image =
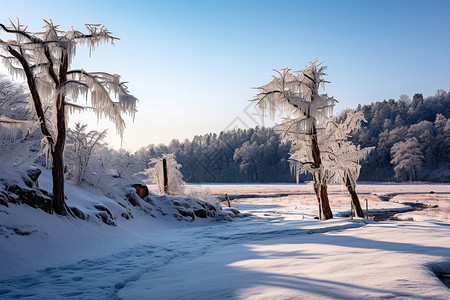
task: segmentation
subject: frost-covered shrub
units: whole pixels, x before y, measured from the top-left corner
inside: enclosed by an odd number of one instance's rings
[[[131,179],[135,174],[139,172],[139,167],[138,162],[135,158],[134,155],[123,149],[118,150],[120,151],[112,151],[111,154],[110,170],[112,173],[125,180]]]
[[[216,203],[217,201],[217,197],[212,194],[210,190],[211,189],[199,187],[190,187],[189,189],[185,189],[185,195],[188,197],[199,199],[209,203]]]
[[[131,180],[129,177],[121,177],[117,175],[115,168],[119,161],[115,161],[115,156],[117,155],[114,150],[110,149],[105,145],[101,144],[93,149],[83,183],[84,183],[100,191],[107,197],[112,198],[120,197],[120,189],[126,185],[130,184]]]
[[[132,154],[122,149],[118,151],[108,148],[105,143],[94,148],[90,158],[86,180],[93,187],[101,191],[106,196],[110,198],[120,198],[126,194],[126,189],[133,185],[143,183],[136,176],[139,169],[139,165]]]
[[[81,125],[77,123],[74,129],[68,129],[67,134],[68,139],[65,151],[66,167],[67,167],[66,178],[74,184],[78,184],[85,183],[89,185],[93,185],[95,180],[92,175],[104,171],[104,169],[95,169],[95,164],[93,164],[91,158],[95,157],[95,151],[104,144],[102,143],[106,136],[106,131],[100,132],[94,130],[86,132],[87,125]]]

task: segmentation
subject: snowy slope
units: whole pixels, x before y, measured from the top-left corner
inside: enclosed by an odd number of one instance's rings
[[[201,222],[179,222],[172,218],[156,218],[133,211],[133,219],[117,218],[117,226],[109,226],[102,223],[49,215],[41,211],[25,206],[10,205],[8,209],[0,206],[0,222],[3,233],[0,237],[0,299],[57,299],[260,299],[369,298],[450,299],[450,290],[440,282],[433,272],[450,272],[450,224],[449,220],[429,217],[426,221],[410,222],[387,221],[383,222],[337,217],[326,222],[314,220],[316,207],[311,194],[280,197],[268,197],[237,200],[233,205],[242,211],[251,213],[250,217],[236,218],[232,222],[205,220]],[[72,186],[67,191],[71,204],[87,207],[94,201],[102,203],[107,200]],[[332,195],[331,205],[335,214],[348,212],[348,197]],[[367,194],[371,207],[381,209],[388,207],[402,209],[402,204],[376,200],[376,195]],[[244,187],[233,190],[228,187],[227,193],[240,194]],[[28,235],[14,234],[13,226]],[[409,199],[420,199],[424,194],[413,194]],[[262,188],[261,194],[270,194],[272,190]]]

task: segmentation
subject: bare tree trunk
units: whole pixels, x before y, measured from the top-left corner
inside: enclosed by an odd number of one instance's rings
[[[321,183],[320,186],[320,194],[322,202],[322,220],[325,220],[333,218],[333,215],[330,206],[328,196],[327,187],[326,183]]]
[[[63,159],[66,134],[65,114],[64,99],[63,95],[57,95],[57,126],[58,134],[54,149],[52,152],[53,164],[52,168],[53,190],[53,197],[54,195],[53,204],[54,210],[57,214],[66,215],[67,211],[65,206],[64,185],[64,166]]]
[[[164,191],[165,194],[168,194],[168,181],[167,164],[167,159],[165,158],[163,158],[163,169]]]
[[[352,204],[357,216],[363,218],[364,218],[364,214],[362,209],[360,203],[358,196],[354,188],[353,187],[349,178],[347,174],[347,176],[345,182],[345,184],[351,196],[351,198]]]
[[[64,191],[64,182],[63,161],[61,151],[60,149],[55,149],[55,152],[52,153],[53,162],[52,171],[53,193],[53,209],[57,214],[66,215],[67,213],[65,206]]]
[[[57,135],[56,140],[52,153],[53,159],[52,173],[53,185],[53,196],[54,194],[53,205],[54,209],[57,214],[66,215],[69,213],[66,207],[64,191],[64,165],[63,161],[66,136],[66,124],[65,101],[65,97],[63,94],[59,93],[56,100],[56,109],[57,113],[56,120]],[[61,52],[61,62],[59,74],[59,83],[56,79],[56,74],[54,79],[57,86],[66,82],[67,78],[66,76],[68,67],[68,60],[67,53]],[[50,71],[54,71],[52,67]]]
[[[322,175],[319,170],[317,174],[313,175],[314,185],[314,189],[319,205],[319,217],[321,220],[325,220],[333,218],[333,215],[329,203],[327,188],[326,182],[322,179]],[[314,162],[314,167],[318,170],[321,165],[320,150],[317,141],[317,132],[315,126],[313,126],[312,131],[312,141],[311,145],[312,149],[312,154]]]

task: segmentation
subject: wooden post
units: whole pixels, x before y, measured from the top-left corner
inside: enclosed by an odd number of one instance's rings
[[[366,205],[366,218],[369,219],[368,208],[368,199],[365,199]]]
[[[225,194],[227,202],[228,207],[231,207],[231,204],[230,199],[228,195],[229,194]]]
[[[163,158],[163,171],[164,187],[164,193],[167,194],[168,194],[168,179],[167,166],[167,162],[166,158]]]

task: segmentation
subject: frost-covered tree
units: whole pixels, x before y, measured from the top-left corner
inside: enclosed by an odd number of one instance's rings
[[[392,158],[391,163],[395,165],[394,170],[396,179],[401,179],[404,173],[406,175],[406,179],[412,180],[417,179],[419,172],[424,162],[424,158],[421,147],[416,137],[411,137],[413,138],[408,138],[404,141],[396,143],[392,146],[391,151]]]
[[[288,68],[277,71],[278,76],[274,76],[273,80],[267,84],[258,88],[258,94],[253,98],[263,115],[268,111],[273,120],[276,110],[280,109],[287,114],[287,118],[280,124],[276,128],[286,140],[290,141],[295,152],[291,158],[301,164],[302,170],[310,172],[313,177],[314,189],[319,206],[319,213],[320,219],[325,220],[333,217],[328,198],[326,174],[319,145],[319,131],[323,131],[332,117],[336,99],[325,94],[319,94],[319,87],[327,82],[323,78],[326,67],[320,65],[317,60],[309,62],[305,69],[297,72],[292,72]]]
[[[28,158],[32,159],[33,156],[29,149],[33,147],[39,142],[35,135],[36,127],[33,118],[29,101],[28,100],[28,95],[23,87],[17,85],[3,77],[0,77],[0,172],[5,174],[11,171],[16,167],[28,161]]]
[[[183,176],[180,171],[181,165],[176,162],[174,154],[165,154],[160,158],[155,158],[151,159],[148,169],[144,170],[143,174],[147,176],[149,180],[155,183],[157,187],[158,193],[162,194],[166,193],[170,195],[183,195],[185,183],[182,179]],[[167,186],[165,186],[164,173],[163,158],[166,162],[167,182]]]
[[[107,131],[100,132],[93,130],[86,132],[87,125],[82,125],[77,122],[74,129],[68,129],[67,134],[68,141],[65,153],[66,165],[68,169],[67,176],[74,184],[78,184],[85,183],[92,186],[93,184],[89,179],[89,175],[94,172],[90,163],[91,158],[96,148],[100,147],[106,137]]]
[[[101,190],[104,195],[110,198],[114,198],[118,195],[117,190],[117,186],[124,186],[123,178],[117,178],[113,165],[115,161],[113,158],[115,158],[115,150],[108,148],[106,143],[101,143],[101,144],[93,148],[89,162],[88,169],[90,170],[86,173],[87,181],[95,188]]]
[[[64,172],[63,156],[66,139],[66,126],[69,112],[84,110],[88,108],[94,110],[99,118],[104,117],[108,118],[115,123],[118,133],[122,134],[125,127],[125,123],[121,114],[126,113],[134,114],[137,99],[129,93],[124,83],[120,81],[120,76],[102,72],[88,72],[82,69],[71,70],[70,66],[78,44],[88,45],[91,52],[102,43],[113,43],[116,38],[102,25],[86,24],[87,34],[74,29],[63,31],[51,21],[44,21],[44,31],[34,33],[27,30],[25,26],[11,22],[10,27],[0,24],[0,32],[4,32],[13,38],[7,41],[0,39],[0,57],[7,69],[13,76],[25,78],[30,92],[31,98],[43,137],[42,141],[45,146],[44,150],[49,153],[52,163],[53,193],[53,210],[59,214],[67,214],[67,208],[64,198]],[[90,105],[83,106],[75,103],[81,95],[90,100]]]
[[[342,122],[328,122],[326,130],[319,134],[319,143],[323,160],[326,176],[329,183],[336,183],[345,185],[351,197],[353,207],[358,217],[365,217],[356,191],[356,183],[360,173],[361,166],[360,161],[365,158],[374,147],[370,147],[361,149],[359,145],[355,145],[348,139],[352,132],[360,128],[361,122],[365,120],[362,112],[357,112],[350,110],[344,112],[346,116]]]
[[[240,162],[239,166],[241,171],[245,173],[250,175],[252,180],[259,181],[257,163],[258,157],[262,152],[258,151],[261,149],[260,144],[256,142],[246,141],[240,148],[236,149],[233,156],[234,160]],[[254,179],[253,177],[254,174]]]
[[[28,95],[23,87],[17,85],[3,77],[0,77],[0,137],[10,137],[14,136],[19,132],[24,132],[31,129],[34,125],[32,118],[31,108],[28,99]]]

